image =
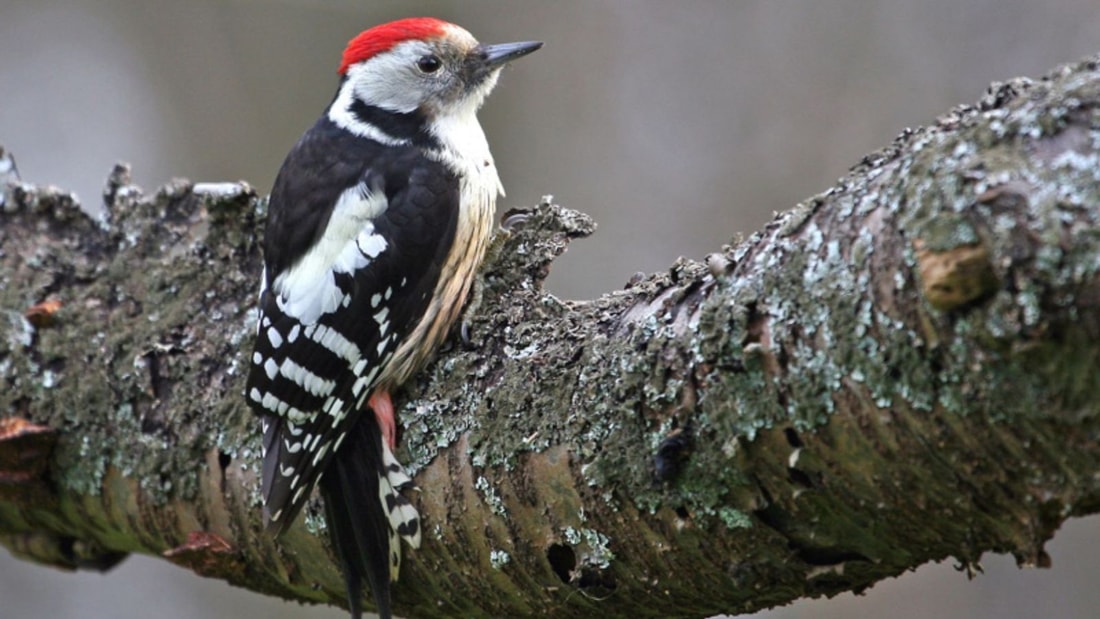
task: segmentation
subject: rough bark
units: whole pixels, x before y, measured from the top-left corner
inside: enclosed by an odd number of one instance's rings
[[[1012,552],[1022,564],[1049,565],[1042,546],[1066,518],[1100,510],[1100,361],[1100,75],[1096,58],[1059,69],[1043,80],[995,84],[978,104],[954,109],[931,127],[905,132],[890,147],[867,157],[832,189],[778,216],[767,228],[698,262],[686,260],[592,301],[563,301],[542,290],[542,279],[567,242],[594,229],[586,216],[547,203],[509,220],[516,225],[484,270],[483,301],[469,317],[469,344],[457,342],[408,388],[400,406],[403,451],[421,489],[414,497],[427,524],[424,546],[408,555],[395,595],[398,613],[409,616],[700,616],[756,610],[803,597],[858,590],[924,563],[950,557],[969,567],[985,552]],[[257,494],[258,430],[240,394],[251,343],[263,202],[245,185],[195,185],[179,180],[146,197],[120,166],[107,183],[108,219],[93,222],[64,191],[6,179],[0,233],[0,381],[0,528],[4,545],[32,559],[73,567],[107,568],[131,551],[156,554],[243,587],[296,600],[343,604],[341,582],[325,543],[317,505],[277,544],[262,534]]]

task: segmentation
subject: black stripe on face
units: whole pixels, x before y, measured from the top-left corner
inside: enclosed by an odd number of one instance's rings
[[[349,110],[359,122],[373,126],[382,132],[395,138],[408,140],[418,146],[433,148],[438,146],[438,142],[427,130],[426,118],[418,111],[403,113],[392,112],[379,107],[370,105],[361,100],[356,98],[352,103]]]

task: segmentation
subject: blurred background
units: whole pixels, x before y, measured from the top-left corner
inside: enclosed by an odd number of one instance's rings
[[[543,194],[596,217],[600,230],[556,263],[549,287],[562,297],[587,298],[622,286],[634,272],[665,269],[680,255],[699,259],[737,234],[753,232],[777,212],[826,189],[864,154],[886,145],[905,127],[929,123],[955,104],[976,101],[989,82],[1024,75],[1036,78],[1055,66],[1100,51],[1100,13],[1095,0],[896,0],[886,3],[846,0],[459,2],[369,2],[346,0],[194,0],[175,2],[144,0],[0,0],[0,144],[15,153],[24,180],[74,189],[88,210],[100,209],[102,182],[116,160],[132,162],[136,181],[150,191],[176,175],[204,181],[244,179],[266,193],[287,150],[331,100],[343,44],[362,29],[400,16],[435,15],[463,25],[484,42],[542,39],[547,47],[508,70],[481,115],[507,190],[501,207],[535,204]],[[874,587],[866,595],[807,601],[757,615],[769,619],[816,617],[966,618],[1095,617],[1100,606],[1100,519],[1073,520],[1049,546],[1053,570],[1018,570],[1010,557],[987,556],[985,575],[970,582],[948,564],[932,565]],[[67,574],[15,560],[0,549],[0,618],[344,617],[334,609],[287,604],[196,577],[159,560],[134,556],[110,574]]]

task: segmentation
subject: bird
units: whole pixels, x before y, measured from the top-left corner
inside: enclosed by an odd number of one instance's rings
[[[270,193],[263,242],[264,262],[255,343],[245,389],[246,400],[259,417],[262,434],[261,493],[265,530],[276,538],[286,531],[318,485],[331,541],[342,568],[352,618],[361,617],[363,583],[368,583],[380,617],[392,617],[391,583],[399,575],[402,539],[417,549],[422,531],[418,510],[403,493],[413,482],[396,456],[397,432],[392,394],[431,360],[461,315],[489,243],[496,200],[504,191],[477,112],[497,83],[503,66],[542,47],[538,41],[485,45],[460,26],[432,17],[413,17],[374,26],[353,37],[343,51],[336,94],[320,118],[300,138],[285,158]]]

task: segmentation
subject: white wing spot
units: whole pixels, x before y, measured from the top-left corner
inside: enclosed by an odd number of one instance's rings
[[[300,424],[305,423],[312,420],[315,416],[294,407],[291,407],[287,413],[288,420]],[[296,436],[301,433],[301,429],[298,429],[297,433],[291,433]]]
[[[388,286],[384,294],[384,296],[385,300],[389,300],[392,296],[393,292],[393,288]],[[404,278],[403,281],[402,286],[404,286],[404,280],[405,282]]]
[[[353,367],[353,373],[357,376],[361,376],[363,372],[368,364],[368,360],[364,358],[358,361]]]
[[[327,442],[326,444],[322,445],[315,455],[312,463],[315,467],[319,464],[330,446]]]
[[[372,384],[378,375],[380,366],[375,366],[366,376],[367,381]]]
[[[382,324],[387,321],[389,311],[389,307],[384,307],[372,316],[377,323]]]
[[[325,379],[299,365],[292,360],[288,358],[283,360],[281,366],[277,369],[279,373],[296,384],[302,387],[311,394],[317,396],[326,396],[330,394],[336,386],[334,381]]]
[[[345,404],[343,400],[339,398],[333,397],[326,405],[324,410],[331,415],[338,415],[344,408]]]
[[[361,359],[361,352],[357,345],[348,339],[336,330],[322,325],[318,327],[315,331],[311,333],[307,331],[306,335],[311,339],[346,361],[350,364],[354,364]]]
[[[288,334],[287,341],[291,343],[295,342],[299,334],[300,330],[300,324],[296,323],[291,329]]]
[[[261,353],[257,351],[255,351],[252,359],[254,364],[261,364],[263,361],[263,357]]]
[[[264,365],[264,369],[267,376],[269,380],[273,380],[278,372],[278,366],[273,359],[268,358]]]
[[[371,304],[372,308],[378,307],[382,300],[382,294],[377,293],[371,296]]]
[[[250,397],[252,401],[258,402],[262,402],[263,396],[257,387],[253,387],[250,392]],[[263,430],[266,432],[266,425]]]
[[[356,242],[361,253],[371,259],[377,258],[388,246],[385,237],[375,233],[373,224],[364,228],[357,237]]]
[[[335,354],[350,362],[357,361],[360,354],[357,346],[335,329],[329,328],[322,338],[316,341]]]
[[[272,326],[268,328],[267,333],[268,338],[273,348],[278,348],[283,344],[283,339],[281,335],[276,328]]]
[[[342,401],[340,403],[340,407],[329,411],[329,413],[332,417],[332,423],[334,427],[342,423],[347,416],[349,409],[345,407]]]
[[[278,412],[279,406],[281,404],[285,406],[286,404],[270,393],[264,393],[260,403],[264,408],[274,412]]]
[[[359,377],[353,385],[352,391],[354,396],[358,396],[362,393],[365,388],[369,386],[369,380],[365,377]]]

